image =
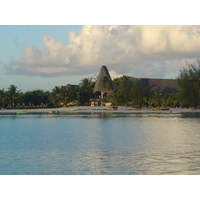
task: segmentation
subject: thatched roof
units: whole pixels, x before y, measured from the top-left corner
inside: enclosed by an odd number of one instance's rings
[[[180,91],[180,89],[177,83],[177,80],[175,79],[155,79],[141,78],[140,81],[141,79],[142,84],[150,90],[150,92],[154,92],[171,93],[176,93]]]
[[[113,93],[113,83],[107,68],[106,66],[102,66],[99,73],[95,86],[93,92],[94,90],[94,93],[98,91],[106,93]],[[109,82],[109,86],[105,88],[102,85],[102,80],[105,76],[108,77]]]

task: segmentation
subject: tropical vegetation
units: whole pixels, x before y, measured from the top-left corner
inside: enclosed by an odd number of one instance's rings
[[[187,62],[187,67],[180,70],[180,73],[177,79],[180,88],[180,92],[175,94],[169,94],[158,92],[151,92],[146,88],[142,84],[140,80],[131,81],[130,77],[125,75],[119,78],[116,78],[113,80],[112,87],[110,81],[107,77],[103,77],[101,85],[102,88],[109,88],[107,87],[113,88],[113,93],[107,94],[103,100],[103,102],[108,102],[115,106],[127,106],[129,105],[137,107],[150,107],[148,106],[157,107],[164,107],[168,106],[175,107],[178,105],[182,105],[195,106],[200,105],[200,62],[198,59],[196,64],[191,64]],[[93,90],[95,85],[95,79],[90,77],[81,80],[79,85],[75,87],[71,86],[56,86],[50,91],[37,90],[24,92],[20,90],[14,85],[10,85],[7,90],[3,89],[0,89],[0,108],[31,107],[35,108],[38,107],[57,107],[61,106],[84,105],[90,105],[90,98],[94,98]]]
[[[187,66],[180,70],[180,73],[177,80],[178,80],[179,87],[181,88],[180,93],[180,101],[184,104],[191,106],[195,106],[200,105],[200,60],[197,59],[197,64],[192,64],[188,62],[186,62],[187,64]]]
[[[109,94],[107,97],[109,102],[110,102],[117,106],[119,105],[123,105],[126,106],[131,103],[131,104],[135,104],[139,106],[140,107],[142,103],[142,99],[148,92],[146,88],[144,88],[144,87],[140,81],[141,80],[131,81],[130,81],[129,77],[125,75],[120,78],[115,79],[113,80],[114,88],[114,93]]]
[[[178,103],[178,94],[167,94],[159,92],[152,92],[150,93],[148,89],[144,87],[139,79],[138,79],[134,81],[130,81],[129,77],[124,75],[123,77],[119,78],[113,80],[114,86],[114,93],[109,94],[106,99],[107,102],[111,102],[113,105],[118,106],[120,105],[125,106],[129,105],[137,107],[147,107],[151,106],[155,107],[159,107],[163,106],[164,107],[168,106],[175,107]]]
[[[79,86],[80,86],[77,90],[77,95],[76,99],[78,100],[79,104],[84,105],[84,104],[87,105],[89,104],[89,99],[93,97],[93,89],[95,85],[95,83],[94,78],[89,77],[87,78],[83,78],[80,83]]]
[[[94,79],[89,77],[90,78],[85,78],[81,80],[80,84],[76,87],[70,86],[56,86],[51,90],[53,91],[34,90],[32,91],[22,92],[14,85],[10,85],[7,91],[4,88],[0,90],[0,107],[5,108],[13,108],[18,107],[25,108],[30,107],[28,108],[47,107],[54,107],[74,105],[88,105],[89,103],[89,99],[93,97],[93,90],[95,82]]]

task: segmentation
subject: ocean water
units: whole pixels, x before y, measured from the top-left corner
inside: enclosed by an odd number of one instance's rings
[[[133,114],[111,113],[80,113],[72,114],[61,113],[59,114],[30,114],[0,115],[0,175],[7,175],[84,175],[162,175],[179,174],[184,175],[191,174],[200,175],[200,113],[195,113],[175,114],[170,113],[162,114]]]

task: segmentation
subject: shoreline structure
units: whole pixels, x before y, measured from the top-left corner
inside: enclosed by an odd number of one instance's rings
[[[101,112],[110,113],[151,113],[196,113],[200,112],[200,109],[179,108],[171,108],[168,110],[156,110],[154,111],[151,109],[132,110],[130,107],[118,107],[118,109],[116,110],[112,110],[105,106],[98,107],[82,106],[75,106],[77,107],[72,107],[68,108],[64,107],[58,108],[51,108],[53,109],[47,108],[29,109],[2,109],[0,110],[0,114],[14,114],[18,112],[24,111],[27,113],[45,113],[50,114],[47,112],[52,111],[59,111],[59,113],[97,113]]]

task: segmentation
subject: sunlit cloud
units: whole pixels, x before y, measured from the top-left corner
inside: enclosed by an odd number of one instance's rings
[[[102,65],[106,65],[114,76],[126,74],[138,77],[164,77],[171,76],[172,74],[176,75],[185,64],[185,60],[195,61],[199,56],[200,50],[200,26],[99,26],[88,26],[82,26],[82,29],[78,32],[69,32],[69,42],[67,45],[63,45],[61,41],[58,41],[53,38],[53,35],[45,34],[42,40],[43,49],[36,48],[34,45],[29,45],[24,48],[24,51],[19,60],[11,60],[4,68],[8,74],[35,75],[40,76],[81,75],[93,73],[97,73]]]

